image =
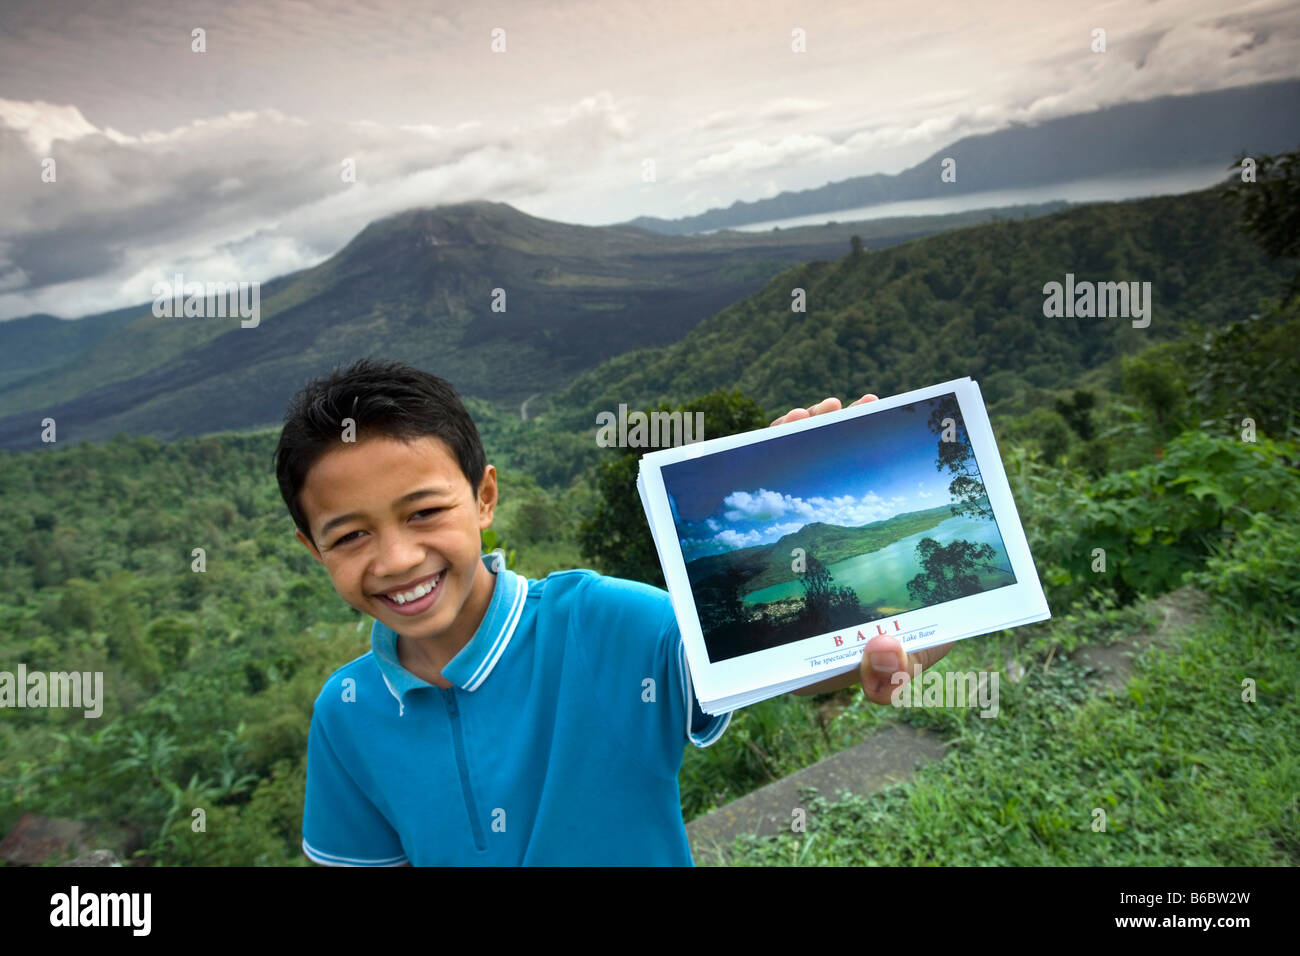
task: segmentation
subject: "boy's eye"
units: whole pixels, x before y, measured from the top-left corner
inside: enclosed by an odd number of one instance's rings
[[[447,509],[443,507],[435,508],[425,509],[412,514],[411,518],[425,518],[430,517]],[[360,531],[354,531],[335,540],[330,547],[337,547],[347,543],[357,535],[364,533]]]

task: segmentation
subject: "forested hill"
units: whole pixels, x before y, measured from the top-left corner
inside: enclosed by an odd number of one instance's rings
[[[993,223],[920,239],[905,245],[793,268],[667,347],[622,355],[583,375],[554,399],[547,417],[565,429],[591,428],[597,411],[619,406],[647,407],[663,399],[678,402],[721,388],[738,387],[766,409],[786,409],[830,395],[857,397],[867,390],[883,396],[968,375],[978,379],[989,406],[1012,402],[1024,387],[1063,388],[1117,356],[1175,336],[1190,320],[1211,324],[1241,317],[1253,310],[1260,295],[1274,294],[1283,287],[1288,267],[1272,262],[1240,232],[1238,212],[1216,189],[1129,202],[1092,204],[1029,221]],[[1124,318],[1045,318],[1043,285],[1064,280],[1068,272],[1078,281],[1151,282],[1150,326],[1136,329]],[[794,289],[806,292],[806,313],[792,311]]]

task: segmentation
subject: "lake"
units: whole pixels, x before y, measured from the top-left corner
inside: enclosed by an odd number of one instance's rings
[[[893,217],[949,214],[979,209],[1062,200],[1077,203],[1123,200],[1196,191],[1221,182],[1228,173],[1222,164],[1183,169],[1132,174],[1072,181],[1063,183],[958,194],[948,197],[906,200],[727,227],[742,232],[766,232],[777,226],[782,229],[823,224],[831,220],[844,223]]]
[[[877,551],[843,560],[827,566],[833,578],[833,587],[852,586],[863,605],[880,609],[880,613],[886,614],[912,608],[914,603],[907,591],[907,582],[924,571],[915,553],[919,542],[928,536],[945,546],[958,539],[988,544],[995,549],[995,557],[989,563],[1009,568],[1010,564],[996,524],[992,521],[964,516],[957,516],[945,520],[931,529],[903,538]],[[764,588],[746,595],[743,602],[750,605],[805,596],[799,579]],[[979,573],[983,588],[988,589],[1014,583],[1014,575],[993,571]]]

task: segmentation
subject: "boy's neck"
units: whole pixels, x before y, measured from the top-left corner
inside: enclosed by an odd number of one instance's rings
[[[414,638],[398,633],[397,650],[399,661],[404,668],[416,676],[442,689],[450,689],[454,685],[442,675],[441,671],[472,639],[481,625],[494,592],[497,574],[480,565],[476,570],[470,597],[447,631],[424,638]]]

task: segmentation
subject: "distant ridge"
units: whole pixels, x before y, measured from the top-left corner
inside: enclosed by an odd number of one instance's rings
[[[1015,124],[1003,130],[962,138],[901,173],[862,176],[752,202],[736,201],[730,207],[672,220],[642,216],[624,223],[669,235],[682,235],[801,216],[842,211],[875,204],[1075,181],[1142,171],[1165,171],[1222,163],[1225,174],[1240,152],[1271,153],[1294,148],[1300,141],[1300,78],[1191,95],[1168,96],[1045,121],[1035,125]],[[947,156],[957,160],[956,182],[940,182],[940,162]]]

